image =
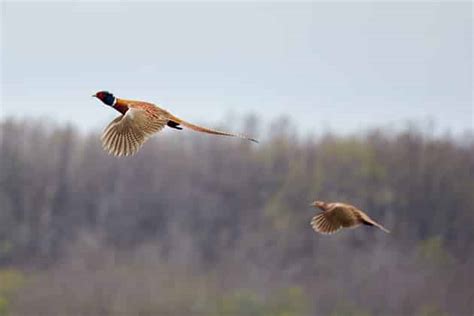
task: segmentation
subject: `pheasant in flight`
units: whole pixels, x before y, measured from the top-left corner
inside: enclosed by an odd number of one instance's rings
[[[336,232],[342,228],[356,227],[362,224],[376,227],[387,233],[390,233],[387,229],[373,220],[365,213],[354,206],[342,203],[327,203],[320,201],[314,201],[311,205],[322,210],[323,212],[313,217],[311,223],[312,228],[317,232],[324,234],[331,234]]]
[[[112,107],[122,114],[113,120],[105,129],[101,138],[104,149],[115,156],[125,156],[135,154],[147,139],[155,133],[160,131],[166,126],[176,129],[181,130],[183,126],[196,131],[210,134],[237,137],[255,142],[259,141],[242,135],[219,131],[199,126],[185,121],[173,115],[167,111],[151,103],[140,101],[122,99],[115,97],[112,93],[105,91],[100,91],[93,95],[107,105]]]

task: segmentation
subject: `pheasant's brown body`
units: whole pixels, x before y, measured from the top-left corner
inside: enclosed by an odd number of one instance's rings
[[[241,138],[256,142],[256,140],[242,135],[219,131],[199,126],[185,121],[173,115],[169,112],[151,103],[140,101],[115,98],[110,92],[102,91],[93,96],[100,99],[105,103],[111,106],[116,110],[122,114],[112,121],[106,128],[103,133],[102,138],[103,147],[111,154],[118,156],[132,155],[136,153],[147,139],[167,126],[177,129],[182,129],[180,125],[196,131],[210,134],[226,136],[232,136]]]
[[[311,225],[315,231],[325,234],[331,234],[336,232],[342,228],[356,227],[362,224],[371,226],[375,226],[388,233],[389,231],[381,225],[371,219],[366,213],[352,205],[343,203],[327,203],[320,201],[316,201],[312,205],[321,209],[323,212],[315,216],[311,221]]]

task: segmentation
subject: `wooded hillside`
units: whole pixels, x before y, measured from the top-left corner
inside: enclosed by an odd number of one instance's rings
[[[109,156],[101,149],[99,133],[81,134],[70,126],[51,126],[48,122],[4,120],[0,127],[0,309],[15,315],[45,314],[150,315],[431,315],[471,315],[474,311],[474,145],[472,135],[464,137],[434,136],[415,127],[399,132],[374,130],[355,136],[296,136],[290,122],[284,119],[258,131],[265,139],[258,145],[234,139],[171,131],[152,138],[136,156],[124,158]],[[314,199],[349,202],[367,211],[370,216],[392,231],[390,235],[369,227],[343,231],[331,236],[317,235],[308,224],[317,211],[308,205]]]

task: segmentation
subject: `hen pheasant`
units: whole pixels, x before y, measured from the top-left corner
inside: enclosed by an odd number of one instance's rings
[[[325,234],[331,234],[336,232],[342,228],[356,227],[362,224],[377,227],[387,233],[390,233],[387,229],[373,220],[366,214],[362,211],[354,206],[342,203],[327,203],[320,201],[314,201],[311,205],[322,210],[323,212],[313,217],[311,223],[312,228],[317,232]]]
[[[219,131],[199,126],[185,121],[173,115],[167,111],[151,103],[140,101],[122,99],[115,97],[112,93],[105,91],[100,91],[93,95],[107,105],[112,107],[122,114],[114,119],[105,129],[101,138],[104,149],[111,154],[118,156],[123,156],[132,155],[136,153],[147,139],[155,133],[160,131],[166,126],[176,129],[181,130],[183,126],[196,131],[210,134],[237,137],[255,142],[259,141],[242,135]]]

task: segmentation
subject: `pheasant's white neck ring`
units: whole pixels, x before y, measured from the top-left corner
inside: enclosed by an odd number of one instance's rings
[[[111,106],[114,107],[115,106],[117,102],[117,98],[115,97],[114,96],[114,100]]]

